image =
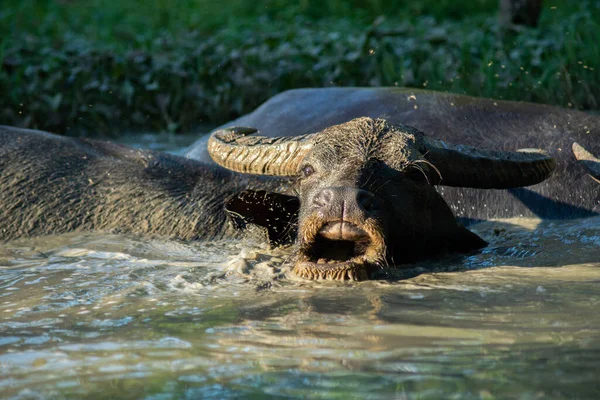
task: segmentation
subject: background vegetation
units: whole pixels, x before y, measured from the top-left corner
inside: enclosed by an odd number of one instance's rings
[[[250,111],[273,94],[290,88],[334,86],[408,86],[497,98],[541,102],[582,109],[599,109],[600,90],[600,1],[546,0],[539,27],[502,33],[497,22],[497,0],[473,0],[465,3],[452,0],[422,0],[402,1],[380,0],[303,0],[293,3],[283,0],[226,0],[219,2],[204,0],[122,0],[111,2],[96,0],[3,0],[0,18],[0,124],[18,125],[71,134],[117,134],[132,130],[191,131],[201,122],[220,123]]]

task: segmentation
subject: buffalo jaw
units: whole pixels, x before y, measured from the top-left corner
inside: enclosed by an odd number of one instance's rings
[[[377,220],[369,219],[363,222],[342,220],[324,220],[317,216],[311,216],[300,226],[299,248],[297,252],[293,271],[296,275],[307,279],[316,280],[359,281],[368,279],[374,269],[382,268],[386,261],[386,255],[385,234]]]

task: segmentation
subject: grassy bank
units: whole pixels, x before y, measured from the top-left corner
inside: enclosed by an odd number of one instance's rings
[[[0,124],[20,125],[71,134],[88,133],[117,134],[126,130],[190,131],[200,122],[221,123],[253,109],[267,98],[283,90],[300,87],[398,85],[456,92],[479,96],[540,102],[582,109],[600,109],[600,3],[591,0],[574,3],[547,0],[539,27],[501,36],[497,24],[495,0],[472,1],[468,9],[458,7],[454,1],[415,0],[401,7],[383,0],[354,0],[355,8],[340,0],[315,1],[303,0],[291,7],[281,0],[231,0],[224,5],[203,0],[174,2],[156,0],[141,4],[132,0],[122,0],[107,7],[98,0],[64,0],[60,1],[6,0],[9,5],[0,10]],[[385,21],[376,16],[386,14]]]

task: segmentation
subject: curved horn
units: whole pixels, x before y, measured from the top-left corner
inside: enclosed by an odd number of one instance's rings
[[[216,163],[226,168],[237,172],[262,175],[285,176],[292,176],[296,175],[301,161],[313,145],[312,134],[290,137],[278,137],[274,138],[257,136],[246,136],[258,132],[256,128],[240,127],[220,129],[212,133],[207,145],[209,154]]]
[[[484,150],[464,145],[451,145],[439,140],[424,137],[425,147],[423,154],[439,171],[439,176],[435,176],[432,182],[440,185],[463,187],[504,189],[533,185],[542,181],[549,177],[556,165],[555,159],[540,149],[522,149],[514,152],[504,151]]]
[[[576,158],[580,164],[584,165],[591,177],[599,183],[600,183],[600,159],[597,158],[577,143],[575,141],[572,146],[572,150]]]

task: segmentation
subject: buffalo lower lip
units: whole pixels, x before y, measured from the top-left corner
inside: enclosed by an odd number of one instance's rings
[[[319,264],[308,261],[299,261],[294,268],[294,272],[299,276],[313,280],[316,279],[335,280],[339,280],[343,281],[347,280],[354,281],[359,281],[369,279],[369,273],[367,267],[369,265],[361,261],[350,261],[341,263],[329,264]]]
[[[308,267],[317,270],[325,271],[342,270],[350,268],[364,268],[369,264],[363,259],[359,258],[355,258],[347,261],[343,261],[327,260],[327,262],[320,262],[322,263],[307,260],[298,262],[297,265],[304,267]]]

